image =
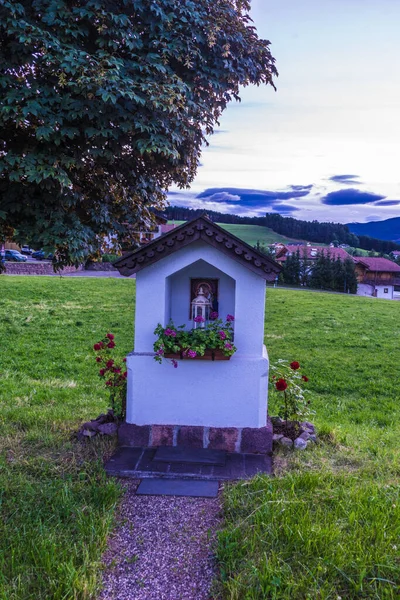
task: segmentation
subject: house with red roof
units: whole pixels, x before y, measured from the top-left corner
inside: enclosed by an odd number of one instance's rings
[[[276,250],[275,260],[280,263],[284,263],[288,256],[295,255],[299,250],[300,258],[305,258],[311,262],[316,259],[321,254],[329,255],[335,261],[338,257],[343,261],[352,257],[342,248],[338,247],[330,247],[311,245],[304,245],[289,244],[283,245]]]
[[[400,266],[388,259],[379,257],[375,258],[369,257],[354,257],[356,274],[357,274],[358,286],[357,295],[370,296],[387,299],[394,299],[395,291],[395,287],[400,286]]]

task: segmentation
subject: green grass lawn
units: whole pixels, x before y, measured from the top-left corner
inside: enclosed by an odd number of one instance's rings
[[[309,390],[316,415],[312,418],[321,432],[321,444],[302,453],[282,452],[276,457],[277,477],[272,480],[260,477],[251,482],[229,487],[225,495],[225,527],[219,538],[218,556],[221,569],[224,598],[241,600],[288,599],[315,599],[328,600],[362,598],[379,599],[400,597],[400,500],[399,484],[400,464],[400,367],[400,304],[383,300],[283,290],[268,290],[265,339],[272,362],[282,358],[299,361],[310,379]],[[270,414],[274,414],[275,397],[270,398]]]
[[[270,228],[254,225],[217,223],[218,225],[230,233],[241,239],[245,242],[254,247],[257,243],[268,245],[276,242],[289,243],[293,243],[295,240],[283,236],[275,232]],[[175,223],[177,226],[185,222],[183,221],[171,221],[171,223]]]
[[[400,571],[399,424],[400,304],[383,300],[268,288],[265,339],[272,361],[282,358],[299,361],[310,379],[309,386],[321,443],[302,453],[279,453],[276,458],[277,476],[228,486],[224,495],[225,521],[217,549],[221,578],[218,598],[241,600],[288,599],[331,600],[360,598],[381,599],[400,597]],[[0,600],[62,600],[95,598],[106,540],[112,525],[120,492],[114,480],[105,478],[101,460],[112,452],[113,442],[101,440],[82,445],[71,436],[81,422],[107,409],[107,397],[98,378],[92,350],[93,343],[109,330],[116,334],[117,348],[123,355],[132,349],[134,280],[30,277],[0,277],[0,508]]]
[[[92,345],[108,331],[113,331],[122,356],[132,349],[134,281],[106,279],[97,280],[50,277],[4,277],[0,278],[0,510],[0,600],[61,600],[93,598],[96,589],[101,557],[114,516],[114,509],[119,497],[119,490],[114,481],[103,476],[102,458],[113,450],[113,442],[101,440],[84,445],[70,437],[83,421],[96,416],[108,407],[107,397],[97,376]]]

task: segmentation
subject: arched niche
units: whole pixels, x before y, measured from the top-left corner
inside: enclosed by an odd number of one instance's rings
[[[192,280],[217,280],[217,293],[218,311],[220,318],[225,319],[227,314],[235,315],[235,305],[236,283],[234,279],[219,269],[204,260],[200,259],[185,267],[177,271],[166,278],[165,296],[165,324],[172,320],[176,326],[184,325],[188,328],[192,328],[192,322],[190,318],[190,306],[193,287]]]

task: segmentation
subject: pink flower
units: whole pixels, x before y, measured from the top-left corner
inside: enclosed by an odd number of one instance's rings
[[[124,359],[123,357],[123,361],[125,364],[127,359],[125,357]]]
[[[98,356],[97,358],[96,356],[96,362],[102,362],[102,358]]]
[[[156,353],[158,356],[162,356],[164,353],[164,348],[160,348]]]
[[[115,347],[115,343],[114,341],[110,341],[107,345],[107,347],[111,349]]]
[[[106,381],[106,386],[113,386],[113,382],[111,380],[107,380],[109,381]]]
[[[172,337],[176,337],[176,332],[173,330],[169,328],[167,328],[166,330],[165,328],[164,335]]]
[[[119,368],[114,368],[113,371],[114,373],[119,374],[121,373],[121,369]]]
[[[107,368],[111,368],[114,364],[114,361],[111,359],[107,361],[106,366]]]
[[[224,348],[228,350],[232,350],[233,348],[232,344],[228,343],[227,342],[224,346]]]
[[[226,321],[229,322],[233,322],[235,319],[236,318],[232,315],[228,314],[226,318]]]
[[[218,319],[218,315],[219,316],[217,311],[212,311],[210,314],[210,320],[214,320]]]
[[[105,369],[101,369],[99,372],[100,377],[101,376],[105,376],[104,375],[106,371]]]
[[[101,343],[97,343],[95,344],[94,344],[93,348],[95,351],[99,351],[102,347]]]
[[[176,360],[172,359],[172,363],[174,368],[177,368],[178,366],[178,362]]]
[[[227,337],[225,332],[221,330],[221,331],[218,332],[221,340],[225,340],[226,338]]]
[[[205,322],[205,318],[201,316],[198,316],[193,319],[195,323],[201,323]]]
[[[197,356],[197,352],[191,349],[190,348],[187,352],[188,357],[192,358],[192,359],[196,357]]]
[[[114,340],[115,336],[111,333],[107,333],[106,335],[106,339],[107,337],[110,341]]]

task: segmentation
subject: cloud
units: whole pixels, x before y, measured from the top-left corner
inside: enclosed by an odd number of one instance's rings
[[[338,206],[343,205],[356,205],[373,203],[385,198],[385,196],[367,192],[363,192],[357,189],[351,188],[349,189],[341,190],[329,193],[322,199],[322,203],[326,205]]]
[[[273,211],[283,215],[291,214],[293,212],[300,210],[300,208],[290,205],[280,204],[278,205],[273,207]]]
[[[207,197],[207,200],[214,202],[239,202],[241,201],[241,197],[239,195],[235,195],[225,191],[221,191],[211,195]],[[203,196],[199,195],[201,196],[197,196],[197,198],[201,198]]]
[[[277,191],[235,188],[209,188],[200,193],[172,191],[168,193],[169,200],[173,205],[197,209],[212,210],[224,213],[251,216],[263,216],[267,212],[275,212],[288,215],[301,209],[290,204],[285,204],[284,201],[308,196],[313,186],[297,186],[293,185],[284,190]]]
[[[392,206],[399,205],[400,203],[400,201],[398,200],[384,200],[375,203],[375,206]]]
[[[291,189],[295,191],[311,191],[312,187],[313,189],[313,184],[309,184],[311,185],[291,185],[290,188]]]
[[[249,207],[264,207],[273,206],[283,200],[291,200],[309,195],[310,189],[307,185],[307,189],[283,191],[276,191],[234,188],[209,188],[197,195],[196,199],[201,199],[225,202],[230,196],[230,201]]]
[[[337,183],[344,184],[360,184],[361,182],[357,180],[359,180],[359,176],[351,174],[345,174],[341,175],[335,175],[329,178],[329,180]]]

